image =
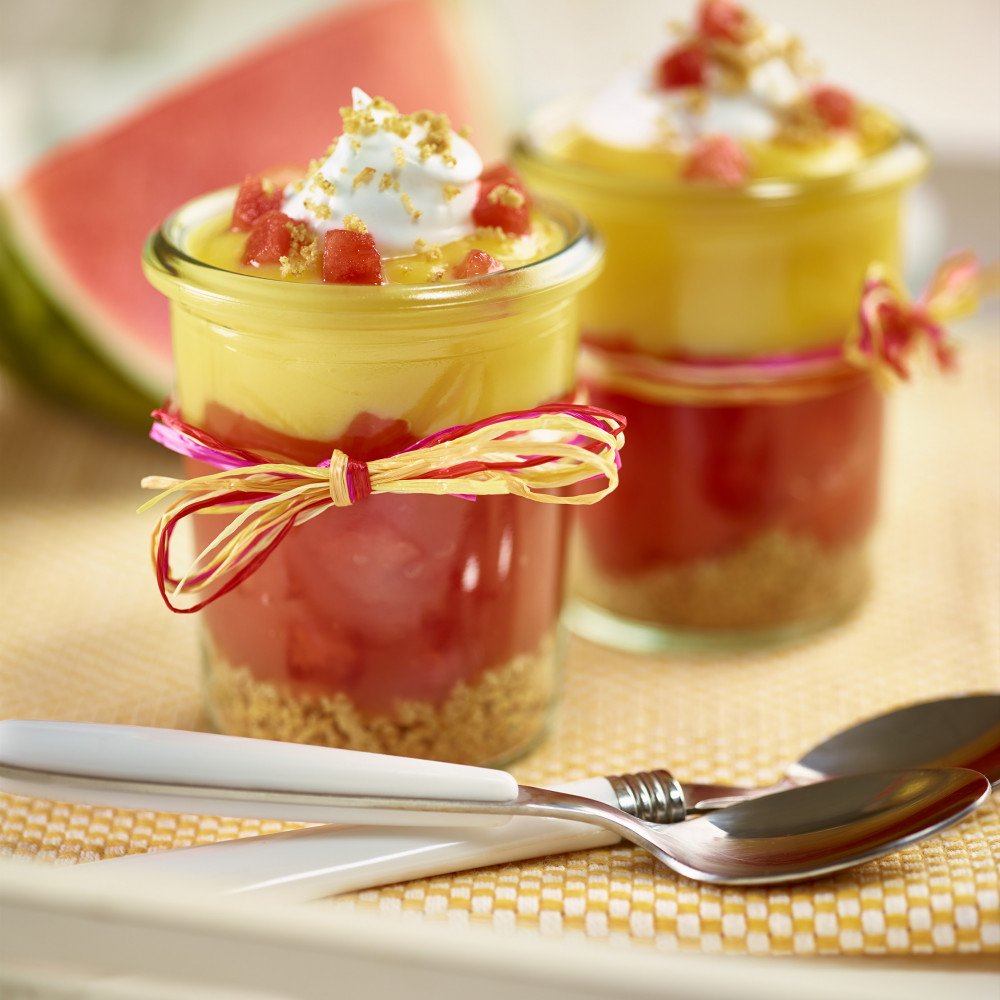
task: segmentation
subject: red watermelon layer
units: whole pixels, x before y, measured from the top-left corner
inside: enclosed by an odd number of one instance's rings
[[[169,213],[196,195],[237,182],[246,174],[285,164],[303,164],[323,152],[340,129],[339,107],[350,103],[352,85],[385,97],[405,111],[428,108],[448,114],[454,124],[471,124],[477,136],[489,135],[484,109],[472,107],[480,90],[470,81],[450,17],[454,9],[436,0],[389,0],[359,4],[313,20],[177,89],[116,124],[53,150],[3,196],[8,242],[50,299],[107,361],[137,387],[160,397],[168,390],[171,371],[167,303],[144,279],[139,260],[146,237]]]

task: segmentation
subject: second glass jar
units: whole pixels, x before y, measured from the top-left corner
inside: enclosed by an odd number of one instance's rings
[[[561,148],[576,113],[570,104],[545,109],[516,148],[514,161],[533,188],[567,201],[588,216],[607,241],[607,264],[600,278],[582,295],[584,380],[593,402],[624,414],[629,424],[620,488],[599,509],[580,511],[570,624],[588,638],[633,649],[736,648],[794,637],[836,621],[860,601],[867,577],[865,542],[875,521],[882,405],[870,375],[848,366],[839,349],[855,320],[866,271],[875,262],[899,275],[904,193],[927,167],[921,143],[909,134],[844,175],[799,179],[761,179],[734,188],[626,175],[607,165],[574,162]]]

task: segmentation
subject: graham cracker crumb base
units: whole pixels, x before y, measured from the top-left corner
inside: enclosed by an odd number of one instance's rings
[[[494,765],[513,759],[529,748],[543,732],[558,688],[559,644],[554,633],[545,638],[536,652],[517,656],[505,664],[485,671],[474,684],[459,683],[441,705],[415,700],[396,701],[387,715],[364,714],[343,691],[320,695],[299,693],[286,686],[257,680],[247,667],[230,665],[205,642],[205,692],[210,714],[218,731],[229,734],[469,764]]]
[[[810,538],[773,529],[756,536],[746,545],[722,557],[672,565],[633,575],[609,575],[594,564],[582,539],[576,539],[574,586],[580,598],[626,619],[680,629],[766,629],[833,618],[857,604],[868,586],[868,560],[864,541],[827,549]]]

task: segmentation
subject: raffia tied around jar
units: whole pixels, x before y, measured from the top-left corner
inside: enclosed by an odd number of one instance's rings
[[[692,357],[661,358],[588,340],[581,351],[580,373],[583,383],[653,403],[714,405],[723,390],[728,404],[786,403],[829,394],[838,383],[847,384],[866,374],[884,389],[909,378],[911,364],[923,353],[943,371],[954,368],[955,352],[944,323],[974,314],[983,298],[1000,290],[1000,264],[982,267],[972,252],[963,251],[949,257],[938,267],[923,293],[911,303],[879,262],[870,267],[862,287],[856,321],[841,344],[797,353],[758,356],[744,359]]]
[[[881,386],[886,387],[909,378],[911,363],[922,352],[942,370],[950,370],[955,366],[956,354],[943,323],[973,315],[982,299],[1000,290],[1000,263],[982,267],[972,252],[962,251],[948,257],[936,270],[926,288],[914,302],[910,303],[900,289],[888,276],[883,265],[875,264],[869,269],[863,286],[856,324],[845,341],[843,352],[846,359],[858,367],[872,372]]]
[[[376,493],[449,495],[474,500],[477,496],[511,494],[538,502],[582,505],[595,503],[616,488],[626,420],[608,410],[580,404],[545,404],[531,410],[507,413],[436,433],[393,455],[363,463],[335,450],[331,458],[313,467],[289,461],[274,461],[250,451],[232,448],[166,410],[155,410],[151,437],[174,452],[213,466],[221,471],[185,480],[153,476],[142,479],[143,488],[162,491],[138,510],[144,511],[173,494],[184,494],[163,513],[153,531],[151,553],[160,593],[170,609],[182,613],[196,612],[229,591],[257,569],[293,527],[336,507],[361,502]],[[170,551],[175,529],[185,517],[195,513],[228,515],[231,519],[181,577],[171,571]],[[591,484],[592,489],[559,492],[583,484]],[[193,598],[209,590],[202,600]]]

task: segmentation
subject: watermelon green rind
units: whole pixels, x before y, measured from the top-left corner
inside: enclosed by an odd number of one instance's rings
[[[140,258],[144,239],[169,213],[196,195],[235,183],[245,175],[292,163],[304,163],[323,150],[339,129],[339,105],[348,103],[352,84],[411,109],[426,107],[446,112],[456,124],[472,124],[478,139],[490,136],[490,112],[476,105],[469,82],[469,64],[455,43],[454,5],[445,0],[369,0],[326,13],[166,94],[121,121],[52,151],[0,196],[5,273],[0,273],[0,355],[8,365],[55,397],[134,422],[132,411],[162,397],[170,388],[171,368],[167,302],[142,277]]]
[[[138,431],[148,429],[151,409],[162,402],[163,396],[138,388],[126,373],[102,356],[92,345],[91,339],[81,332],[78,323],[57,305],[34,277],[9,236],[9,224],[0,210],[0,365],[24,383],[41,392],[60,405],[66,405],[128,429]]]

